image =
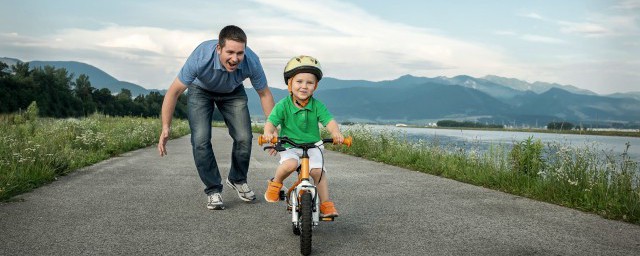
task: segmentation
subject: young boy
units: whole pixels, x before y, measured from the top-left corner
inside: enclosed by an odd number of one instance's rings
[[[336,122],[323,103],[312,97],[313,93],[322,77],[321,65],[315,58],[308,56],[299,56],[291,59],[287,64],[284,70],[284,79],[287,84],[290,95],[277,103],[273,109],[265,125],[263,137],[268,141],[278,135],[276,126],[281,125],[281,136],[286,136],[298,143],[314,143],[321,140],[318,122],[326,127],[335,143],[341,144],[344,139]],[[333,202],[329,201],[328,180],[322,169],[323,161],[321,152],[322,148],[314,148],[309,150],[310,174],[316,184],[320,199],[320,211],[322,217],[337,217],[338,213]],[[279,198],[279,192],[283,186],[282,182],[299,166],[302,149],[289,148],[280,153],[280,164],[276,170],[275,177],[270,180],[265,195],[265,200],[269,202],[277,202]],[[271,151],[272,156],[276,151]]]

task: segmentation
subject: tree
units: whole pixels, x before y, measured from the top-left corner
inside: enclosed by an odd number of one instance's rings
[[[96,104],[93,99],[93,92],[96,88],[92,87],[88,76],[82,73],[75,81],[75,87],[73,91],[76,97],[79,98],[82,103],[82,113],[84,116],[88,116],[96,111]]]
[[[9,66],[5,63],[0,61],[0,78],[3,78],[8,76],[11,74],[8,71]]]

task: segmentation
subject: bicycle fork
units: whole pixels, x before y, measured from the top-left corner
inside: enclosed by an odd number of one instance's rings
[[[319,200],[317,190],[314,184],[310,183],[310,172],[309,157],[306,149],[303,149],[303,153],[301,157],[300,174],[299,172],[300,183],[291,192],[289,196],[291,201],[292,211],[292,222],[298,227],[300,219],[299,216],[300,204],[299,199],[302,193],[310,193],[312,196],[312,203],[313,207],[312,216],[313,226],[318,226],[320,217],[319,204]]]
[[[319,218],[320,214],[319,209],[319,202],[316,187],[307,180],[303,180],[296,188],[292,190],[291,194],[289,196],[292,209],[291,214],[293,224],[297,226],[299,225],[300,217],[300,202],[299,200],[301,193],[310,193],[312,196],[313,207],[312,218],[313,226],[317,226],[319,223]]]

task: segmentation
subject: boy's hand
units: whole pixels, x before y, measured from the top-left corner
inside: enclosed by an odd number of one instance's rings
[[[272,144],[271,142],[273,138],[278,136],[278,134],[274,132],[275,133],[264,133],[262,136],[264,140],[271,144]]]
[[[273,132],[275,133],[265,133],[262,135],[263,139],[271,144],[274,144],[270,142],[273,138],[278,136],[277,132]],[[277,151],[276,150],[272,148],[273,149],[269,149],[269,155],[275,156],[277,153]]]
[[[344,139],[343,135],[339,132],[331,134],[333,140],[333,144],[342,144],[344,140]]]

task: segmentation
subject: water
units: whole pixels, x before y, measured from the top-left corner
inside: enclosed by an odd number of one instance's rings
[[[521,142],[532,136],[534,140],[540,140],[543,144],[552,143],[558,143],[577,148],[594,147],[604,154],[611,156],[619,156],[625,151],[627,141],[631,145],[627,152],[630,157],[633,161],[640,161],[640,138],[636,137],[607,136],[587,135],[522,132],[496,131],[472,130],[448,129],[437,129],[421,128],[401,127],[378,125],[366,125],[365,128],[370,128],[374,131],[380,131],[384,130],[393,131],[397,131],[405,135],[411,140],[417,141],[421,140],[429,142],[432,141],[437,141],[439,145],[450,145],[468,149],[472,147],[482,150],[486,150],[492,145],[507,145],[511,146],[514,142]],[[343,129],[348,129],[348,127],[343,127]]]

